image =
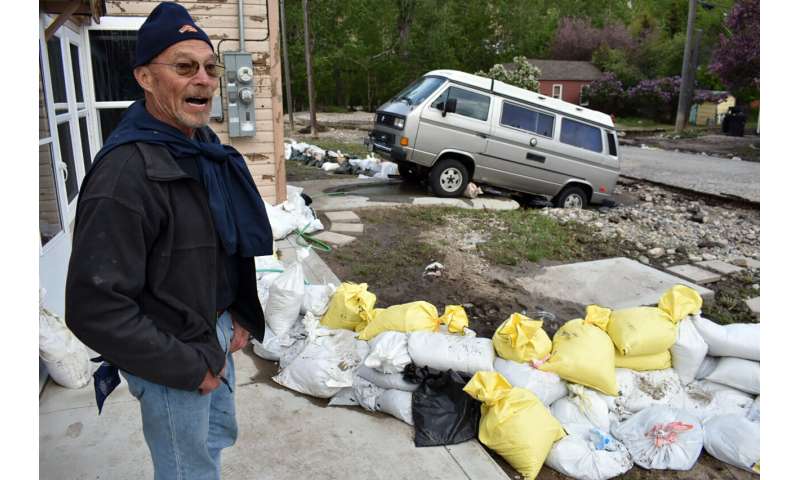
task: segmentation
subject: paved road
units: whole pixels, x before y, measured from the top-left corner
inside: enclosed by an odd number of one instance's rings
[[[760,163],[728,159],[656,149],[649,149],[622,146],[621,151],[622,155],[621,168],[623,175],[707,193],[722,195],[733,195],[760,203]]]

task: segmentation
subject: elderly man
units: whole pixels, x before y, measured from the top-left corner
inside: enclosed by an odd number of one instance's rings
[[[265,323],[256,292],[254,256],[272,254],[272,236],[265,208],[241,155],[230,146],[222,145],[208,126],[212,96],[222,73],[209,39],[180,4],[162,3],[156,7],[138,32],[134,76],[145,92],[145,99],[132,104],[98,155],[82,186],[78,204],[66,294],[66,321],[74,333],[105,360],[94,377],[99,407],[119,380],[117,369],[126,377],[130,391],[140,402],[144,436],[151,453],[156,479],[219,479],[221,449],[233,445],[237,435],[234,399],[234,369],[232,353],[246,345],[250,335],[263,339]]]

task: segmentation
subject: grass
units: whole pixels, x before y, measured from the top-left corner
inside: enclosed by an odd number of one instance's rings
[[[663,123],[650,119],[638,117],[616,117],[615,124],[618,129],[674,129],[674,124],[669,124]]]
[[[710,286],[715,292],[714,303],[703,306],[703,315],[721,324],[742,323],[753,323],[755,319],[745,303],[746,299],[760,296],[760,292],[751,286],[760,282],[760,274],[755,272],[745,270],[726,277]]]

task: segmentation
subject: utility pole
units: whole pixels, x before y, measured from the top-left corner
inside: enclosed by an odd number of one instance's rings
[[[702,29],[695,29],[694,42],[691,57],[689,75],[689,89],[685,99],[684,107],[684,112],[686,112],[687,118],[687,122],[690,115],[691,107],[693,103],[694,93],[694,88],[696,79],[696,75],[699,59],[700,44],[703,31]]]
[[[313,77],[313,72],[311,56],[310,33],[308,10],[308,0],[303,0],[304,25],[305,47],[305,54],[307,77],[309,104],[309,109],[310,125],[312,138],[317,138],[317,131],[315,105],[315,95]]]
[[[684,47],[680,90],[677,113],[676,117],[675,130],[678,133],[682,132],[686,124],[688,110],[687,106],[690,101],[690,91],[692,87],[690,83],[691,54],[693,43],[694,25],[696,13],[697,0],[689,0],[689,11],[687,25],[687,36]]]
[[[291,90],[290,70],[288,58],[288,46],[286,38],[285,13],[284,0],[280,0],[280,25],[283,46],[282,50],[283,52],[285,81],[288,112],[290,127],[290,133],[293,132],[294,127],[293,112],[293,108]]]

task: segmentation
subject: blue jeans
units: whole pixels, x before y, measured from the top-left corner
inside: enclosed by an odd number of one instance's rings
[[[234,367],[230,344],[233,334],[232,320],[227,310],[218,319],[216,328],[219,342],[226,354],[227,362],[223,375],[227,380],[230,388],[223,382],[209,395],[171,388],[150,382],[126,372],[122,372],[128,383],[129,390],[140,402],[144,436],[150,451],[154,467],[154,480],[219,480],[221,476],[220,454],[222,449],[234,445],[238,431],[235,415],[235,406],[233,389],[235,385]]]

